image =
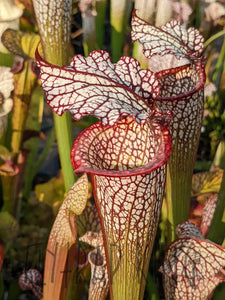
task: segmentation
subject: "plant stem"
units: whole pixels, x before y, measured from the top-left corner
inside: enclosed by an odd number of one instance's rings
[[[158,0],[157,3],[156,18],[155,25],[158,27],[163,25],[169,21],[169,20],[172,16],[172,1],[168,0]]]
[[[225,234],[225,168],[221,184],[221,186],[217,202],[216,210],[215,210],[212,222],[209,231],[206,238],[218,244],[222,244]]]
[[[16,218],[18,222],[20,218],[20,212],[22,200],[22,196],[20,192],[22,189],[23,184],[23,180],[25,172],[26,165],[28,152],[24,149],[22,149],[19,154],[18,157],[17,161],[17,165],[19,169],[19,173],[17,174],[15,178],[14,189],[14,203],[13,214]]]
[[[23,70],[21,72],[14,74],[14,103],[12,125],[13,129],[11,143],[11,148],[13,153],[17,156],[20,151],[25,123],[28,115],[32,92],[34,88],[37,78],[35,74],[31,71],[29,61],[25,61]]]
[[[156,1],[154,0],[150,1],[148,0],[136,0],[135,3],[135,9],[137,9],[137,13],[139,17],[150,23],[152,23],[152,21],[155,10]],[[135,42],[133,46],[133,57],[137,59],[140,63],[140,64],[143,69],[147,69],[148,67],[148,61],[146,57],[144,56],[142,46],[137,42]]]
[[[75,177],[71,163],[70,158],[70,152],[72,145],[72,138],[71,121],[71,117],[69,113],[65,113],[64,115],[60,117],[54,113],[54,118],[56,134],[57,138],[58,146],[59,153],[63,176],[64,178],[66,192],[70,189],[73,183],[74,183]]]
[[[96,38],[97,44],[99,49],[103,49],[104,37],[104,30],[105,14],[106,10],[107,0],[99,0],[101,1],[97,1],[96,4],[97,15],[95,19],[96,21]]]
[[[213,163],[212,164],[212,168],[219,167],[221,169],[223,169],[225,166],[225,141],[220,141],[220,142],[217,148],[216,153],[214,157]]]
[[[168,214],[168,243],[171,243],[176,237],[176,226],[181,223],[187,220],[189,215],[191,186],[192,182],[193,160],[194,154],[190,153],[186,156],[186,160],[184,162],[182,155],[178,149],[177,143],[173,147],[172,153],[168,161],[167,166],[166,191],[166,199]]]
[[[48,154],[55,140],[55,131],[53,127],[49,136],[45,146],[37,162],[34,165],[34,162],[37,157],[38,148],[38,144],[39,140],[35,139],[33,142],[34,146],[30,152],[29,153],[25,172],[25,176],[23,191],[23,197],[24,199],[28,199],[30,192],[32,188],[32,183],[34,178]]]
[[[63,1],[61,0],[56,2],[52,0],[46,2],[44,9],[41,5],[39,1],[34,0],[33,2],[43,48],[45,59],[51,63],[58,66],[67,65],[69,62],[69,54],[70,33],[71,23],[72,5],[72,1]],[[66,113],[61,117],[57,116],[54,112],[54,118],[56,134],[58,145],[60,159],[66,192],[70,189],[75,179],[72,166],[70,160],[70,151],[72,144],[71,116]]]
[[[150,298],[148,299],[155,300],[160,300],[159,294],[157,290],[156,286],[152,277],[150,273],[148,273],[146,283],[146,287],[148,291]]]
[[[223,72],[225,71],[225,37],[223,43],[217,62],[215,68],[215,70],[212,77],[212,82],[214,82],[218,88],[219,88]]]
[[[70,159],[70,152],[72,145],[72,132],[71,117],[69,113],[64,113],[61,117],[54,113],[53,112],[55,128],[59,154],[63,177],[64,177],[64,180],[66,192],[69,190],[74,182],[75,178],[73,170]],[[61,45],[53,44],[50,52],[45,51],[45,58],[51,63],[58,65],[63,65],[68,64],[69,57],[65,48],[65,45]],[[51,48],[45,47],[49,50]]]
[[[7,176],[2,175],[1,177],[1,181],[2,185],[3,195],[4,203],[2,208],[1,211],[6,211],[13,215],[13,210],[14,204],[13,206],[14,196],[14,191],[12,187],[14,186],[15,179],[15,175],[5,175]]]
[[[84,55],[87,56],[88,56],[90,52],[97,49],[96,37],[95,18],[95,17],[91,11],[87,11],[87,12],[82,14],[83,40]]]
[[[111,28],[111,40],[112,62],[116,62],[122,55],[122,47],[123,49],[125,31],[127,27],[128,23],[128,19],[130,15],[131,9],[131,1],[129,0],[113,0],[115,1],[111,1],[110,18]]]
[[[212,36],[207,40],[205,41],[204,46],[205,48],[211,43],[218,38],[224,35],[225,35],[225,29],[221,31],[220,31]]]

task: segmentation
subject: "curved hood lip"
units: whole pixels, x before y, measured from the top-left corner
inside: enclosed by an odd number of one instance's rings
[[[80,140],[84,140],[88,138],[88,133],[92,130],[97,127],[101,127],[106,129],[110,126],[104,126],[101,122],[97,122],[86,129],[76,138],[72,147],[71,154],[71,160],[75,173],[81,173],[83,172],[96,175],[111,177],[126,177],[134,175],[143,175],[151,172],[159,168],[166,163],[170,155],[172,147],[172,143],[171,138],[168,127],[160,124],[157,125],[161,128],[162,137],[162,141],[159,146],[159,148],[156,154],[152,160],[148,163],[142,166],[133,169],[123,170],[101,169],[97,168],[93,168],[89,166],[85,166],[82,162],[77,159],[75,162],[74,158],[75,154],[75,148],[80,144]]]
[[[198,84],[194,88],[189,91],[176,96],[162,97],[158,96],[153,100],[156,101],[163,101],[168,100],[166,101],[181,100],[185,100],[183,99],[192,95],[200,90],[204,87],[206,79],[206,75],[204,65],[204,59],[202,56],[200,59],[196,59],[197,63],[200,64],[199,72],[200,76],[199,77],[200,79]],[[173,68],[162,70],[158,72],[156,72],[156,76],[157,78],[161,77],[170,73],[173,74],[178,72],[179,71],[184,70],[191,66],[192,65],[191,63],[185,65]]]

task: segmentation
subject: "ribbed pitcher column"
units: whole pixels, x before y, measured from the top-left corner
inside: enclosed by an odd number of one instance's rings
[[[139,41],[143,48],[143,52],[149,63],[149,68],[154,71],[161,87],[160,91],[155,100],[149,99],[152,107],[157,107],[161,112],[165,112],[169,109],[172,113],[174,117],[170,125],[170,130],[172,137],[172,143],[173,147],[171,156],[168,165],[166,187],[167,208],[170,234],[168,243],[175,239],[175,227],[188,219],[190,202],[192,174],[197,151],[203,115],[203,89],[205,81],[205,75],[204,64],[205,58],[201,57],[204,47],[204,39],[198,30],[193,27],[187,29],[177,20],[172,20],[160,27],[156,27],[137,16],[136,11],[134,10],[131,23],[132,30],[131,35],[133,42]]]
[[[161,112],[165,112],[169,110],[173,113],[173,118],[170,124],[170,130],[172,138],[172,151],[168,162],[166,191],[167,197],[167,204],[169,213],[168,218],[171,227],[170,234],[170,241],[174,240],[175,236],[175,229],[178,224],[188,219],[190,203],[192,177],[200,136],[203,117],[204,101],[204,94],[203,89],[205,81],[204,65],[201,58],[194,63],[171,69],[158,72],[157,76],[163,88],[159,96],[154,103]]]
[[[92,181],[95,192],[95,198],[99,213],[100,213],[105,235],[109,265],[110,265],[110,280],[112,284],[113,299],[142,299],[148,266],[158,224],[161,208],[165,179],[165,164],[161,167],[147,175],[139,175],[127,177],[108,177],[92,175]],[[114,282],[118,283],[115,286]]]
[[[143,295],[148,266],[158,224],[161,208],[166,172],[165,164],[170,154],[171,143],[168,128],[161,125],[147,123],[141,126],[131,118],[127,118],[120,121],[114,127],[104,126],[100,123],[93,125],[83,132],[74,143],[71,155],[71,159],[76,172],[87,172],[91,174],[93,189],[103,233],[109,277],[111,299],[126,300],[142,299]]]

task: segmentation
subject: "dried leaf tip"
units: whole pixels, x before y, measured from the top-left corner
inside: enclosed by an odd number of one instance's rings
[[[49,239],[53,243],[58,243],[59,246],[64,246],[69,243],[71,244],[76,241],[77,229],[74,222],[75,222],[72,216],[79,215],[82,213],[85,208],[88,197],[88,179],[86,174],[83,174],[74,184],[69,191],[63,203],[60,208],[54,223]]]

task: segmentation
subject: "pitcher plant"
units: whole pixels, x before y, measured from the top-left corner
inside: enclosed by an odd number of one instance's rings
[[[203,89],[205,84],[204,57],[199,56],[203,50],[203,44],[204,40],[199,31],[193,28],[185,29],[178,21],[173,20],[161,27],[157,28],[138,17],[134,10],[132,22],[132,37],[133,41],[138,41],[142,44],[144,55],[149,59],[149,68],[155,72],[161,86],[160,93],[154,101],[149,100],[150,104],[156,107],[162,112],[171,111],[174,117],[170,125],[173,146],[171,155],[168,162],[167,175],[166,196],[170,237],[169,235],[169,242],[175,239],[175,229],[178,224],[187,220],[189,214],[192,176],[196,157],[203,119],[204,99]]]
[[[115,64],[111,63],[108,53],[103,51],[93,51],[87,59],[78,54],[73,58],[69,67],[56,67],[43,60],[37,52],[37,65],[40,67],[42,86],[46,93],[48,103],[59,115],[69,109],[76,120],[89,113],[98,117],[101,121],[93,125],[81,133],[75,141],[71,153],[71,160],[76,173],[86,172],[91,174],[92,186],[102,228],[109,278],[109,291],[112,299],[141,299],[143,295],[146,276],[152,248],[160,215],[166,172],[165,164],[170,154],[171,142],[168,127],[171,115],[162,115],[151,108],[146,102],[146,98],[154,98],[159,92],[158,82],[154,74],[149,70],[142,70],[135,58],[123,57]]]

